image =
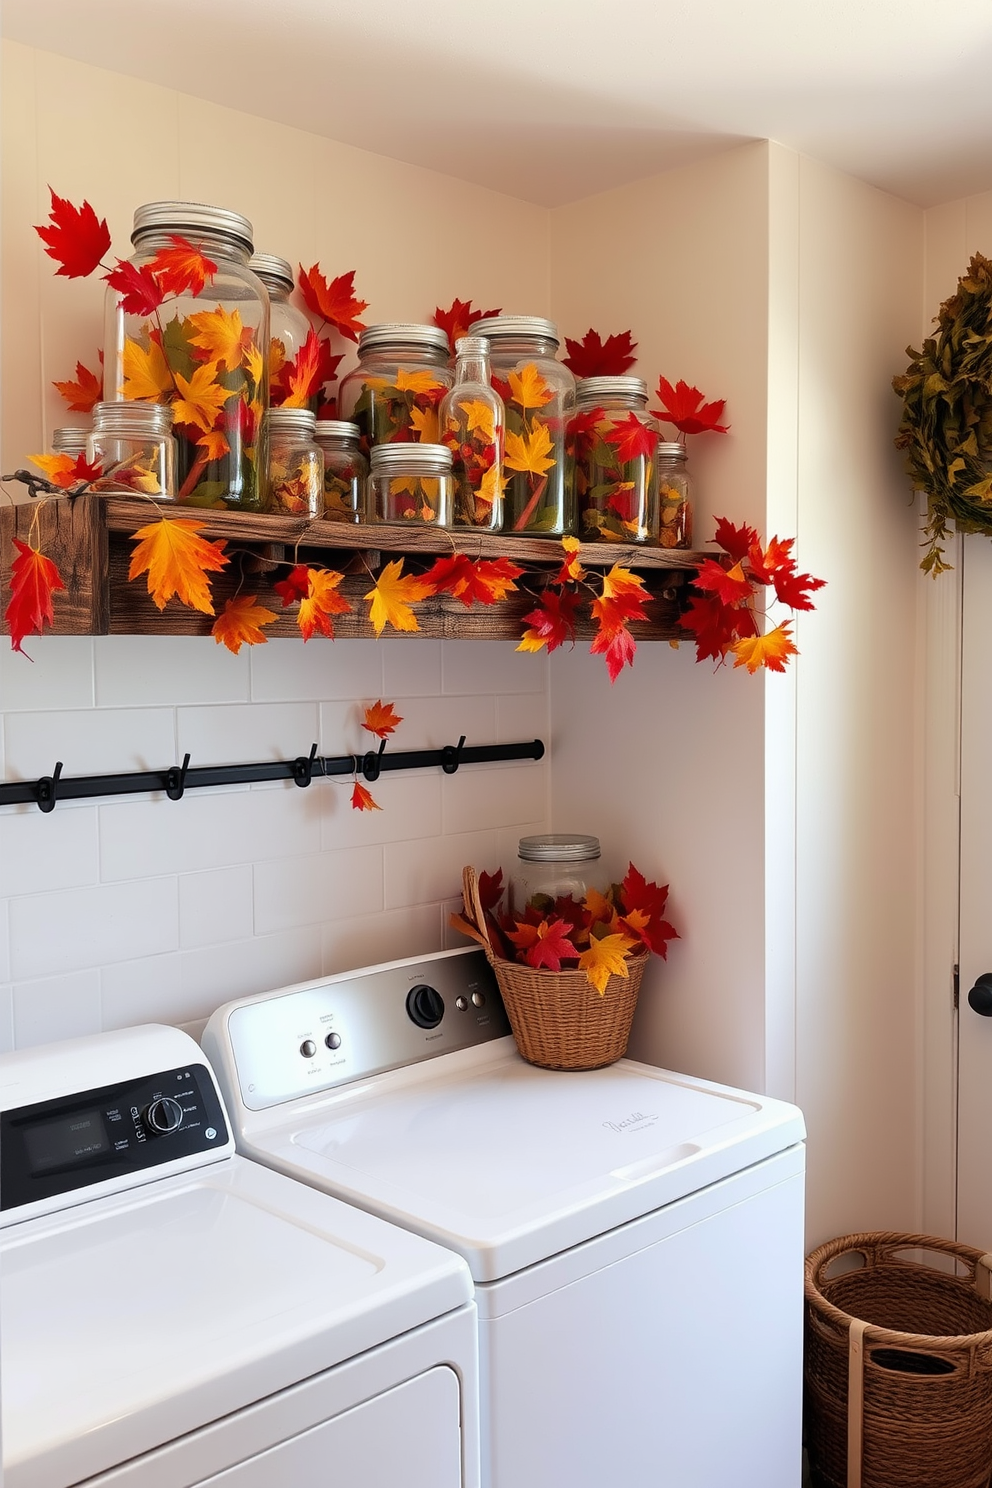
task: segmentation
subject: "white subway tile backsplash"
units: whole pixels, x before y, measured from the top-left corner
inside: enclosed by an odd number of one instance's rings
[[[377,845],[259,864],[254,867],[254,922],[256,934],[263,935],[299,926],[319,924],[331,917],[340,918],[380,910],[383,900],[382,851]]]
[[[380,644],[371,640],[330,640],[316,637],[308,643],[292,638],[277,639],[251,649],[251,697],[257,702],[303,700],[378,698],[382,691],[382,665]]]
[[[13,1023],[13,988],[8,985],[0,985],[0,1053],[10,1052],[14,1046]]]
[[[444,833],[465,833],[530,820],[543,815],[545,799],[545,772],[539,764],[505,764],[497,766],[466,766],[445,781],[443,800]]]
[[[334,787],[321,786],[328,800],[328,807],[321,818],[322,847],[325,851],[437,836],[441,830],[441,804],[444,781],[439,772],[424,771],[385,773],[375,782],[367,787],[382,810],[370,812],[356,811],[350,804],[353,781],[344,779]]]
[[[257,936],[249,941],[185,952],[181,954],[182,983],[190,1011],[186,1018],[206,1017],[222,1003],[240,997],[271,990],[300,981],[313,979],[321,975],[321,933],[318,924],[270,935]]]
[[[179,911],[180,945],[184,950],[225,942],[250,938],[253,932],[252,869],[248,863],[232,867],[184,875],[179,878]]]
[[[13,652],[6,641],[0,648],[0,706],[6,714],[45,709],[90,708],[94,701],[93,658],[93,639],[89,637],[65,637],[46,636],[29,638],[24,644],[29,657]]]
[[[139,707],[147,705],[180,705],[241,702],[249,699],[249,666],[248,647],[236,656],[209,637],[133,636],[97,637],[94,643],[96,702],[98,707]]]
[[[463,734],[470,745],[490,744],[496,742],[494,699],[489,696],[466,696],[452,697],[408,698],[397,703],[397,710],[404,719],[390,739],[387,748],[406,749],[438,748],[456,744]]]
[[[523,837],[545,833],[551,830],[548,818],[518,823],[514,826],[499,830],[496,834],[496,851],[494,859],[488,864],[484,865],[489,872],[494,872],[501,867],[504,875],[504,886],[508,881],[517,862],[519,840]]]
[[[442,912],[438,904],[426,904],[328,922],[322,928],[323,954],[322,974],[328,975],[405,957],[428,954],[441,948],[443,943]]]
[[[97,1033],[101,1028],[100,972],[94,968],[27,982],[14,982],[12,1003],[14,1047],[20,1048]]]
[[[450,899],[460,893],[462,868],[467,864],[484,866],[495,858],[495,832],[474,832],[419,841],[390,843],[384,847],[384,904],[387,909]]]
[[[51,774],[57,760],[63,761],[66,776],[163,769],[175,762],[175,715],[171,708],[146,708],[142,709],[82,709],[73,711],[28,712],[9,714],[5,720],[6,766],[10,778],[29,779]]]
[[[187,751],[196,765],[241,763],[258,760],[291,759],[307,754],[318,737],[318,710],[313,703],[254,704],[179,708],[177,714],[178,753],[180,760]]]
[[[179,952],[174,952],[125,961],[103,967],[100,972],[101,990],[102,1026],[106,1029],[128,1027],[148,1022],[177,1023],[198,1015],[198,1009],[189,1010],[189,999],[182,985],[182,964]]]
[[[539,738],[544,743],[547,757],[550,753],[550,723],[547,697],[542,693],[501,695],[495,699],[496,719],[496,740],[501,743],[520,742]]]
[[[9,900],[11,976],[15,983],[33,977],[50,976],[174,949],[178,946],[178,896],[175,878],[145,879],[122,883],[16,897]]]
[[[547,659],[543,654],[517,652],[513,641],[447,641],[443,643],[442,663],[443,675],[443,690],[445,694],[474,694],[483,690],[481,684],[484,678],[485,690],[492,693],[540,693],[546,691]]]
[[[436,697],[441,693],[441,667],[442,641],[417,641],[412,645],[409,640],[393,639],[378,643],[381,649],[383,669],[382,687],[387,698]]]
[[[0,984],[8,981],[10,974],[8,920],[8,903],[4,900],[0,900]]]
[[[0,815],[0,897],[80,886],[96,882],[98,878],[97,814],[95,808],[80,806],[74,809],[58,808],[47,815],[34,808],[23,814]]]

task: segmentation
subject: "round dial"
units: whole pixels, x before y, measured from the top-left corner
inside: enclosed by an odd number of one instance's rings
[[[161,1097],[151,1102],[143,1114],[143,1119],[149,1130],[155,1134],[166,1134],[179,1130],[183,1121],[183,1109],[177,1101],[168,1097]]]
[[[409,1017],[419,1028],[428,1029],[436,1027],[442,1020],[444,1013],[444,1001],[436,989],[426,984],[418,984],[411,989],[406,1000],[406,1009]]]

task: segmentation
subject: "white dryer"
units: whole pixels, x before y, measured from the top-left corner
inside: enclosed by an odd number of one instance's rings
[[[486,959],[472,949],[382,965],[227,1004],[212,1017],[204,1034],[247,1155],[460,1252],[472,1269],[479,1315],[482,1410],[482,1475],[485,1488],[772,1488],[797,1488],[801,1475],[804,1123],[794,1106],[625,1060],[596,1072],[559,1074],[530,1067],[516,1052]]]
[[[468,1267],[454,1254],[238,1156],[213,1076],[197,1044],[175,1028],[149,1026],[14,1053],[0,1059],[2,1179],[0,1225],[2,1432],[4,1488],[190,1488],[398,1488],[474,1488],[478,1481],[476,1316]]]

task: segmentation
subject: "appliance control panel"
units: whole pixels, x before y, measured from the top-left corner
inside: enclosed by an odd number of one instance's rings
[[[208,1153],[222,1155],[230,1140],[226,1119],[212,1076],[200,1058],[169,1069],[11,1107],[0,1112],[0,1210],[13,1210],[116,1179],[118,1187],[166,1164]]]
[[[219,1072],[238,1088],[243,1106],[257,1111],[365,1077],[505,1036],[511,1031],[494,976],[483,952],[470,949],[444,952],[345,973],[226,1005],[213,1014],[203,1035],[203,1047]]]

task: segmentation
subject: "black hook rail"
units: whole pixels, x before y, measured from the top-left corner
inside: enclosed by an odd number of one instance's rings
[[[163,791],[170,800],[179,801],[188,790],[212,786],[292,779],[299,788],[307,788],[315,776],[361,775],[371,784],[384,772],[439,767],[447,774],[454,774],[462,764],[541,759],[546,751],[541,739],[515,744],[467,746],[463,735],[457,744],[434,749],[387,752],[384,739],[377,750],[333,757],[318,756],[316,742],[307,755],[288,760],[217,766],[191,767],[188,753],[181,764],[164,770],[71,777],[62,776],[63,762],[57,762],[51,775],[33,781],[0,783],[0,804],[35,804],[46,814],[61,800]]]

